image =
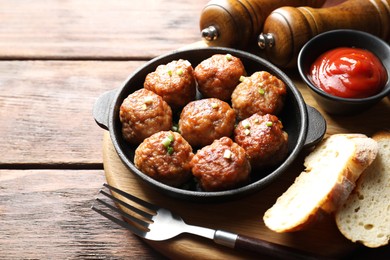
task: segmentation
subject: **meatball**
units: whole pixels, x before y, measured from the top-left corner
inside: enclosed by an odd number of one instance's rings
[[[249,77],[246,77],[236,88],[232,94],[232,108],[236,111],[238,119],[241,120],[247,118],[253,114],[258,113],[263,114],[272,114],[277,115],[282,110],[286,93],[286,87],[283,81],[265,71],[256,72]]]
[[[137,168],[145,174],[156,180],[168,185],[176,187],[180,186],[192,178],[190,162],[194,155],[192,151],[192,148],[184,138],[178,133],[170,131],[161,131],[145,139],[137,148],[135,152],[134,163]]]
[[[194,147],[202,147],[211,143],[216,139],[218,139],[224,136],[232,136],[233,134],[235,122],[235,113],[228,103],[215,98],[210,98],[208,99],[203,99],[190,102],[184,107],[181,113],[178,125],[182,136]]]
[[[191,161],[192,171],[193,175],[198,181],[201,188],[206,191],[220,191],[235,188],[245,184],[249,181],[251,167],[244,149],[227,137],[223,137],[217,140],[216,140],[210,145],[206,146],[199,150],[197,152]]]
[[[173,110],[179,110],[192,100],[195,100],[196,94],[196,81],[193,72],[193,68],[190,62],[186,60],[181,59],[175,60],[165,65],[159,65],[154,72],[149,73],[146,77],[144,84],[144,88],[152,91],[159,95],[170,105]]]
[[[122,124],[122,134],[125,140],[132,144],[139,144],[146,138],[157,132],[165,130],[170,130],[172,126],[172,111],[168,104],[159,96],[151,91],[144,89],[140,89],[129,95],[123,102],[120,107],[119,117]]]
[[[258,168],[275,166],[283,160],[284,160],[288,152],[288,134],[283,129],[282,123],[278,120],[277,116],[268,114],[264,115],[255,114],[250,117],[239,122],[234,131],[234,138],[235,142],[245,149],[251,163],[252,168]]]
[[[222,54],[216,54],[203,61],[195,67],[194,72],[195,77],[198,83],[198,89],[201,94],[205,97],[210,98],[216,98],[220,99],[224,101],[230,101],[231,95],[235,88],[240,82],[239,80],[241,76],[245,76],[246,74],[245,68],[240,59],[229,54],[224,55]]]

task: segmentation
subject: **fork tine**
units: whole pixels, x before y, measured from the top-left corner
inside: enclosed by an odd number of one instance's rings
[[[120,204],[132,211],[149,220],[151,220],[154,215],[150,214],[149,213],[135,207],[117,198],[106,192],[102,190],[100,190],[100,194],[102,194],[107,197]]]
[[[145,237],[146,233],[146,232],[143,231],[128,223],[113,216],[93,206],[92,205],[91,209],[103,216],[115,223],[129,230],[133,233],[141,237]]]
[[[160,208],[159,207],[155,205],[141,199],[123,191],[116,188],[105,183],[102,185],[113,191],[132,201],[133,201],[144,207],[150,209],[148,210],[156,211]]]
[[[149,223],[133,216],[127,213],[104,201],[98,198],[96,198],[96,202],[97,201],[114,211],[131,221],[136,223],[146,228],[148,228]]]

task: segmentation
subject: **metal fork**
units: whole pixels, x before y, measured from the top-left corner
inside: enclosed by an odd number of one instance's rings
[[[145,209],[140,209],[121,200],[101,189],[99,193],[109,198],[140,216],[131,215],[96,197],[96,201],[100,203],[124,217],[128,221],[124,221],[109,214],[99,209],[93,205],[91,208],[95,211],[119,225],[129,230],[140,237],[150,240],[159,241],[170,239],[182,233],[190,233],[213,240],[215,243],[226,246],[231,248],[248,250],[256,252],[276,258],[287,259],[319,259],[319,256],[314,256],[296,249],[254,238],[234,233],[186,224],[180,216],[174,214],[169,210],[152,204],[107,184],[103,184],[103,186],[116,193],[143,207]]]

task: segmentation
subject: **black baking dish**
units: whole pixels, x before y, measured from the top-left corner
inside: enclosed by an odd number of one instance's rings
[[[109,131],[112,142],[120,158],[131,172],[163,193],[172,197],[196,201],[218,201],[240,197],[257,191],[274,181],[286,171],[304,147],[312,146],[322,139],[326,130],[326,122],[320,113],[315,109],[306,105],[300,93],[286,74],[269,62],[255,55],[243,51],[221,47],[209,47],[207,48],[198,48],[176,51],[153,59],[142,66],[128,77],[122,87],[102,94],[95,103],[93,114],[98,125]],[[226,54],[229,53],[241,59],[249,76],[256,71],[267,71],[281,79],[287,86],[287,95],[283,112],[277,116],[283,121],[284,129],[289,135],[289,150],[287,158],[278,166],[261,173],[251,174],[257,176],[246,186],[230,190],[214,192],[206,192],[191,188],[175,188],[159,182],[142,173],[133,165],[134,152],[137,147],[129,145],[122,137],[121,124],[119,118],[119,108],[123,100],[131,93],[143,87],[143,83],[147,74],[155,70],[158,65],[168,63],[173,60],[184,59],[189,61],[194,68],[202,61],[216,54]]]

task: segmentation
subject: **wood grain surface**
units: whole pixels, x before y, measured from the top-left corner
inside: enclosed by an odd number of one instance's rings
[[[193,1],[187,0],[118,0],[114,1],[66,0],[0,0],[0,259],[167,259],[154,249],[162,250],[160,245],[147,243],[92,211],[90,207],[103,182],[107,181],[103,165],[103,130],[96,125],[92,117],[92,106],[101,93],[118,87],[138,67],[154,57],[194,43],[200,40],[199,23],[199,14],[208,0]],[[362,131],[370,134],[375,128],[366,128],[367,123],[378,128],[385,111],[389,111],[387,100],[374,108],[372,113],[363,116],[368,122],[360,122],[355,118],[333,118],[329,133],[340,131]],[[390,251],[382,249],[357,251],[355,256],[380,258]],[[172,257],[176,250],[184,247],[179,240],[168,245]],[[182,239],[192,242],[198,238],[182,237]],[[227,249],[215,247],[218,253]],[[208,243],[201,239],[199,245]],[[194,257],[188,254],[182,259]],[[297,78],[296,71],[290,75]]]
[[[1,0],[0,5],[1,28],[0,55],[1,59],[63,59],[67,60],[78,59],[100,59],[115,59],[124,60],[145,59],[165,53],[200,40],[199,23],[199,16],[203,7],[209,0],[192,1],[166,0],[117,0],[113,1],[97,0],[70,0],[66,1],[56,0],[51,1],[39,0],[32,1],[26,0],[9,1]]]
[[[162,256],[149,249],[145,255],[146,247],[145,243],[126,230],[120,228],[115,224],[108,221],[90,209],[101,185],[106,180],[102,170],[27,170],[23,171],[17,170],[0,170],[0,259],[127,259],[133,257],[137,259],[157,259]]]
[[[96,125],[92,116],[92,108],[96,99],[101,93],[118,87],[130,73],[143,63],[142,61],[116,62],[102,61],[2,61],[0,65],[1,94],[0,99],[0,132],[4,136],[0,140],[0,144],[4,152],[0,158],[0,164],[29,164],[33,165],[40,164],[50,165],[67,164],[74,164],[93,165],[101,162],[102,155],[101,150],[101,129]]]

